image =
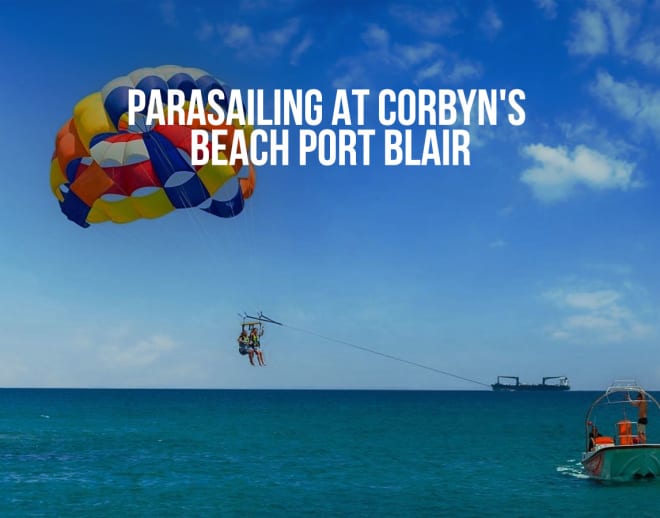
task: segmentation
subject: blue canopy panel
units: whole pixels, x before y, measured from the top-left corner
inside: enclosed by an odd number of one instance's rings
[[[145,144],[151,161],[152,167],[172,205],[176,208],[188,208],[197,206],[209,198],[210,194],[192,166],[181,154],[177,148],[163,135],[156,132],[148,132],[143,134]],[[190,173],[188,181],[174,185],[168,180],[177,173]]]
[[[91,208],[71,190],[63,191],[62,192],[64,199],[60,204],[61,211],[66,215],[68,219],[85,228],[89,227],[90,225],[86,220]]]
[[[129,103],[128,102],[129,94],[128,96],[129,89],[137,89],[145,92],[148,98],[152,90],[160,90],[161,94],[161,98],[165,101],[167,100],[167,83],[160,77],[153,75],[142,78],[134,87],[126,86],[119,86],[115,88],[107,94],[104,100],[104,107],[115,127],[118,127],[119,121],[124,114],[128,112]],[[139,113],[146,113],[148,105]]]
[[[216,216],[224,218],[229,218],[234,217],[241,213],[244,207],[244,199],[240,185],[236,193],[232,198],[225,200],[211,199],[210,206],[201,209]]]

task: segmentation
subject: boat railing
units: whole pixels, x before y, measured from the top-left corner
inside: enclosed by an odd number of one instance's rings
[[[648,403],[648,409],[654,408],[660,411],[660,404],[649,392],[644,389],[633,379],[617,380],[611,384],[604,393],[593,402],[585,417],[585,434],[587,438],[587,450],[590,450],[592,431],[597,421],[591,417],[597,407],[604,410],[600,405],[616,407],[623,405],[623,416],[617,411],[618,417],[611,415],[606,419],[610,424],[614,420],[613,432],[611,436],[612,442],[603,442],[600,447],[617,444],[622,445],[631,445],[643,442],[648,443],[645,436],[641,438],[638,431],[638,423],[631,421],[628,415],[627,407],[632,404],[636,406],[636,398],[633,394],[642,394]],[[609,412],[605,411],[605,413],[600,415],[599,422]],[[608,425],[603,431],[610,429]]]
[[[598,405],[602,400],[606,401],[608,405],[619,404],[630,404],[630,393],[642,393],[647,401],[660,410],[660,403],[647,391],[633,380],[618,380],[611,384],[603,394],[592,403],[589,413],[590,414],[594,407]]]
[[[632,391],[638,390],[636,391],[645,390],[633,379],[617,379],[619,380],[614,380],[612,384],[608,387],[606,391],[607,393],[611,392]]]

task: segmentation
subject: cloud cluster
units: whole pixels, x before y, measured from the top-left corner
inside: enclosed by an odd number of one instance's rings
[[[416,33],[426,36],[432,37],[445,36],[456,32],[456,23],[459,18],[459,13],[450,6],[444,6],[430,10],[406,4],[395,4],[389,7],[388,12],[391,18],[400,22]]]
[[[601,72],[597,76],[591,88],[592,93],[607,107],[623,119],[631,123],[639,130],[643,132],[648,131],[660,142],[660,90],[649,86],[645,86],[633,81],[622,82],[614,79],[609,73]]]
[[[176,345],[173,339],[164,335],[154,335],[146,337],[138,337],[134,343],[121,341],[114,343],[107,343],[99,345],[99,354],[105,366],[110,369],[128,369],[146,367],[152,365],[157,362],[168,352],[176,348]]]
[[[522,153],[535,160],[536,164],[522,172],[521,180],[529,186],[537,199],[544,202],[553,202],[565,199],[582,187],[597,190],[615,190],[626,191],[643,185],[636,164],[619,158],[632,155],[641,145],[641,137],[631,141],[629,136],[642,137],[649,134],[660,142],[660,91],[654,86],[641,84],[636,81],[623,81],[615,79],[609,72],[599,71],[586,90],[605,107],[624,121],[619,133],[616,126],[571,123],[565,137],[578,142],[571,153],[566,147],[554,147],[538,144],[525,147]],[[572,16],[572,31],[567,42],[569,53],[576,56],[616,58],[626,65],[645,66],[660,71],[660,4],[639,0],[590,0]],[[549,14],[556,14],[556,3],[551,0],[536,0],[537,6]],[[591,126],[587,139],[579,128]],[[618,149],[617,157],[612,155],[608,149]],[[604,127],[614,128],[609,132]]]
[[[381,23],[401,30],[387,30],[376,20],[363,26],[358,35],[345,34],[342,20],[325,19],[321,21],[310,18],[309,14],[292,15],[293,0],[283,0],[273,4],[257,0],[245,0],[236,7],[238,12],[258,13],[260,20],[272,13],[266,24],[271,26],[270,31],[257,30],[250,17],[241,17],[215,22],[212,17],[205,16],[195,31],[198,40],[205,42],[218,41],[238,55],[265,62],[285,58],[292,64],[297,64],[312,46],[326,40],[345,45],[351,51],[327,68],[334,71],[333,87],[341,88],[366,84],[376,70],[380,74],[389,69],[405,74],[417,84],[425,81],[440,79],[453,84],[480,77],[482,73],[482,64],[462,56],[448,45],[440,44],[443,39],[460,35],[459,22],[474,14],[447,4],[428,8],[413,4],[393,4],[383,9]],[[502,31],[504,23],[493,6],[477,14],[476,26],[483,37],[493,39]],[[177,24],[174,0],[166,0],[161,3],[161,17],[166,25],[173,26]],[[356,37],[359,41],[350,43],[345,39]],[[313,27],[322,27],[321,31],[313,32]]]
[[[213,24],[207,21],[202,23],[197,32],[197,36],[200,41],[208,41],[214,38],[218,38],[224,46],[231,49],[239,55],[253,59],[268,60],[287,55],[291,64],[296,64],[300,58],[313,44],[313,38],[309,32],[303,31],[300,17],[293,17],[287,19],[269,31],[260,32],[256,31],[249,25],[245,23],[225,23]]]
[[[551,19],[555,18],[557,15],[557,5],[556,0],[535,0],[537,7],[543,11],[546,18]]]
[[[424,40],[412,44],[396,42],[390,32],[379,25],[373,23],[366,26],[360,36],[364,46],[361,52],[341,59],[337,66],[339,72],[332,83],[335,88],[344,88],[366,83],[373,67],[387,68],[405,73],[412,78],[414,83],[418,84],[428,80],[440,78],[450,83],[459,83],[465,80],[479,77],[482,72],[481,65],[473,61],[461,58],[458,54],[449,50],[444,46],[434,41]]]
[[[635,165],[630,163],[607,156],[585,146],[579,145],[571,151],[564,147],[552,147],[541,144],[534,144],[523,147],[523,154],[535,161],[535,165],[523,171],[521,180],[531,188],[535,197],[541,201],[549,203],[556,202],[566,199],[580,187],[596,190],[621,190],[625,191],[641,185],[634,175]]]
[[[427,9],[418,6],[395,4],[388,9],[387,13],[393,25],[404,26],[407,36],[415,41],[404,42],[395,40],[392,33],[374,22],[367,26],[360,37],[367,47],[356,54],[342,59],[338,65],[340,72],[332,83],[337,88],[363,84],[373,67],[388,67],[408,75],[416,85],[429,80],[441,80],[446,83],[455,84],[481,77],[483,73],[483,66],[477,61],[469,59],[440,42],[445,39],[460,33],[459,23],[465,14],[446,4],[440,8]],[[482,35],[489,39],[495,38],[503,28],[503,22],[496,10],[492,6],[479,15],[478,27]]]
[[[630,340],[642,339],[650,335],[654,329],[645,323],[623,304],[623,293],[613,289],[593,289],[589,290],[557,289],[545,293],[544,297],[555,305],[565,315],[560,323],[549,329],[551,337],[558,340],[576,341],[587,344],[619,343]]]
[[[170,27],[174,27],[177,26],[176,6],[173,0],[164,0],[159,6],[161,18],[164,24]]]
[[[573,20],[574,29],[568,41],[569,53],[591,57],[609,54],[636,61],[644,65],[660,70],[660,32],[657,25],[660,20],[660,11],[658,7],[643,1],[633,0],[620,1],[614,0],[593,0],[588,3],[588,7],[577,12]]]

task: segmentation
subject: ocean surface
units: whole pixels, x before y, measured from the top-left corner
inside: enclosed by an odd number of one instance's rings
[[[113,390],[0,389],[0,516],[406,516],[469,516],[660,517],[660,481],[608,484],[586,478],[579,463],[584,441],[584,415],[596,393],[497,393],[484,391],[368,391]],[[660,423],[649,421],[649,437]]]

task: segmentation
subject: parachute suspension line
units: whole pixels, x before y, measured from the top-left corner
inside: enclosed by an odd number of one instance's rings
[[[246,203],[243,209],[247,216],[244,224],[247,229],[248,253],[249,269],[251,273],[250,278],[254,280],[252,284],[254,289],[250,290],[254,295],[256,306],[260,308],[263,303],[262,270],[257,266],[258,262],[256,258],[259,251],[259,243],[257,237],[256,217],[254,213],[253,203]]]
[[[192,212],[193,205],[183,189],[177,193],[180,201],[184,203],[187,208],[184,211],[189,219],[193,222],[193,226],[196,227],[196,230],[201,237],[202,243],[207,241],[204,236],[202,227],[198,220],[196,220]],[[170,157],[159,141],[155,139],[154,144],[161,152],[162,157],[164,157],[171,169],[174,170],[175,166],[172,162]]]
[[[198,232],[202,236],[201,239],[208,246],[212,256],[219,258],[221,257],[221,251],[216,248],[214,240],[205,229],[202,223],[192,211],[193,205],[184,191],[179,193],[180,199],[189,208],[184,211],[194,223]],[[242,212],[247,212],[248,219],[250,219],[250,236],[248,237],[250,250],[248,254],[250,263],[250,270],[253,272],[252,279],[259,273],[256,267],[255,256],[257,249],[256,231],[253,212],[252,205],[244,200],[244,204]],[[171,167],[174,169],[174,165],[166,152],[160,142],[156,141],[155,145],[159,148]],[[256,283],[256,289],[259,293],[258,299],[262,301],[261,292],[261,279],[259,278]],[[248,168],[248,175],[250,165],[245,163],[244,167]],[[240,182],[238,182],[238,188],[241,189]],[[231,246],[227,249],[231,250],[235,247]],[[239,220],[238,225],[243,224]],[[239,176],[235,175],[238,181]],[[239,217],[238,219],[244,219]]]
[[[213,241],[200,220],[195,213],[195,207],[186,193],[185,190],[181,190],[178,194],[180,200],[184,203],[187,208],[183,211],[191,221],[202,241],[209,249],[211,256],[218,258],[222,255],[220,253],[214,246]],[[169,156],[159,141],[155,140],[155,145],[158,147],[172,169],[175,168]]]
[[[187,208],[183,211],[192,222],[192,223],[200,237],[200,240],[208,246],[212,256],[220,256],[216,252],[212,245],[212,242],[209,235],[205,231],[203,225],[194,213],[195,211],[193,206],[189,198],[184,193],[180,193],[179,195],[182,202],[184,202]]]
[[[257,252],[257,245],[255,220],[252,205],[244,200],[242,212],[246,212],[247,218],[242,218],[238,217],[238,226],[242,225],[244,229],[247,227],[247,231],[241,232],[243,235],[250,234],[246,237],[248,242],[247,246],[250,265],[249,269],[253,272],[249,277],[256,280],[256,287],[247,291],[254,293],[258,292],[258,301],[263,300],[261,296],[262,284],[258,274],[260,273],[256,267],[255,255]],[[187,194],[182,190],[179,194],[179,199],[188,207],[184,211],[189,219],[192,221],[201,240],[208,248],[212,257],[218,258],[222,257],[221,250],[216,246],[216,242],[205,228],[203,224],[193,210],[195,208]],[[155,143],[161,150],[163,155],[168,161],[173,169],[173,164],[159,142]],[[249,219],[250,226],[245,222],[239,221],[244,219]],[[230,244],[227,249],[231,250],[237,247]],[[240,190],[240,182],[237,182]],[[249,165],[243,166],[249,168]]]
[[[318,333],[289,325],[287,324],[279,324],[284,327],[320,338],[327,341],[336,343],[386,358],[406,364],[465,381],[490,388],[490,385],[476,380],[461,376],[430,366],[412,361],[396,356],[385,353],[363,346],[342,340],[322,335]]]
[[[186,206],[187,208],[183,210],[194,226],[200,239],[208,249],[211,256],[217,259],[222,257],[221,243],[225,245],[225,250],[234,250],[239,248],[225,232],[210,233],[202,221],[203,217],[200,213],[201,211],[193,205],[189,197],[183,192],[179,193],[180,199]],[[240,217],[244,214],[239,214],[232,226],[238,227],[239,234],[246,235],[246,222]],[[252,246],[247,247],[253,249],[247,252],[253,260],[252,254],[248,253],[254,250],[254,239],[251,240]],[[251,204],[245,204],[242,211],[251,210]],[[217,241],[221,241],[220,245]]]

